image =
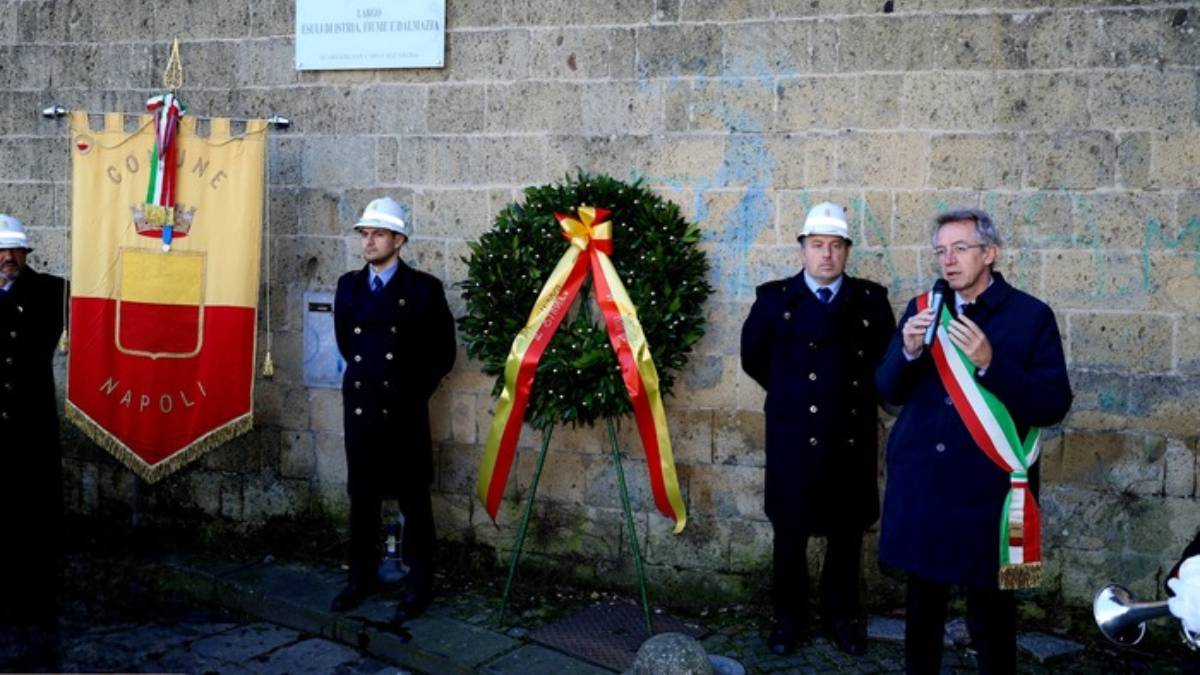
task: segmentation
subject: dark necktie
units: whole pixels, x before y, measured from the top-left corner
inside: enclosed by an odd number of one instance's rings
[[[384,285],[380,277],[376,276],[372,281],[371,288],[373,293],[377,294],[381,292]]]
[[[816,292],[818,297],[823,304],[828,304],[831,302],[833,295],[832,291],[826,287],[819,287]]]

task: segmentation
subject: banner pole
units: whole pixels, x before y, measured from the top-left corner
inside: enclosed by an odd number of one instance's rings
[[[621,461],[621,457],[612,418],[606,418],[609,437],[628,531],[630,544],[633,553],[639,584],[643,611],[648,638],[653,636],[653,627],[648,600],[643,563],[631,513],[631,509]]]
[[[543,433],[543,441],[532,480],[526,505],[515,543],[514,549],[512,554],[497,621],[497,625],[503,625],[507,604],[518,563],[522,550],[535,499],[537,489],[547,453],[553,426],[546,428]]]

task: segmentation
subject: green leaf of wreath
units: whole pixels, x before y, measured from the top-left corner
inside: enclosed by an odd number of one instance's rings
[[[496,377],[493,396],[503,389],[503,371],[514,336],[523,328],[541,288],[568,246],[553,213],[574,213],[581,204],[611,209],[613,228],[613,262],[634,303],[655,363],[663,395],[668,395],[693,346],[705,333],[704,303],[713,290],[706,279],[709,267],[698,229],[681,218],[678,206],[645,189],[640,178],[630,185],[607,176],[580,173],[559,183],[525,189],[524,203],[510,203],[497,214],[494,229],[469,245],[468,278],[462,283],[467,313],[458,323],[469,354],[483,362],[482,372]],[[597,419],[622,417],[632,411],[606,331],[593,304],[590,279],[570,315],[563,321],[539,363],[525,419],[540,430],[562,423],[592,425]]]

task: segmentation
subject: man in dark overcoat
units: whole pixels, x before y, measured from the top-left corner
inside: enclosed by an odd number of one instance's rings
[[[852,244],[843,208],[824,202],[810,209],[800,238],[804,267],[800,274],[761,285],[741,334],[742,369],[765,389],[766,448],[765,509],[774,530],[772,595],[775,624],[768,641],[773,652],[784,654],[793,650],[807,613],[807,542],[812,535],[825,537],[827,547],[821,574],[819,609],[824,626],[841,650],[857,655],[865,652],[865,630],[859,611],[859,575],[863,534],[879,514],[877,463],[878,446],[877,403],[873,375],[896,324],[884,286],[843,274]]]
[[[354,608],[377,589],[381,536],[381,500],[396,499],[405,520],[401,548],[409,569],[395,618],[400,623],[423,612],[431,600],[435,535],[430,494],[433,472],[428,402],[443,377],[451,370],[456,354],[454,322],[440,280],[410,267],[398,256],[412,229],[404,206],[389,198],[372,200],[354,229],[359,231],[365,266],[338,279],[335,301],[335,329],[338,348],[347,365],[343,382],[344,426],[351,511],[350,567],[348,584],[333,602],[337,612]]]
[[[1010,673],[1015,671],[1015,603],[1012,591],[999,589],[1001,515],[1010,486],[1010,474],[989,459],[973,439],[923,342],[934,315],[932,307],[918,312],[916,300],[909,303],[875,380],[883,400],[904,407],[889,436],[886,457],[886,483],[879,560],[907,572],[905,659],[909,673],[937,673],[940,666],[946,609],[951,584],[966,587],[968,627],[982,673]],[[1022,439],[1031,427],[1058,424],[1067,414],[1072,398],[1060,336],[1054,314],[1046,304],[1011,286],[993,267],[1000,250],[1000,238],[989,215],[976,209],[959,209],[940,214],[933,225],[933,252],[954,296],[945,300],[956,316],[946,332],[973,368],[963,371],[1007,408]],[[1027,478],[1035,495],[1038,477],[1035,463]]]
[[[62,465],[53,366],[54,354],[64,327],[65,281],[60,277],[39,273],[27,264],[26,255],[31,249],[21,221],[0,213],[0,449],[0,527],[5,539],[0,567],[0,670],[53,670],[57,668],[57,627],[62,561]]]

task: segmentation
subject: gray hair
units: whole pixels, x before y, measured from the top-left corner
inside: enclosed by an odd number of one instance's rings
[[[957,208],[942,212],[935,218],[931,231],[931,241],[936,247],[936,235],[942,226],[950,222],[972,221],[975,226],[975,231],[980,243],[987,245],[1001,246],[1001,240],[998,230],[989,215],[982,210],[970,208]]]

